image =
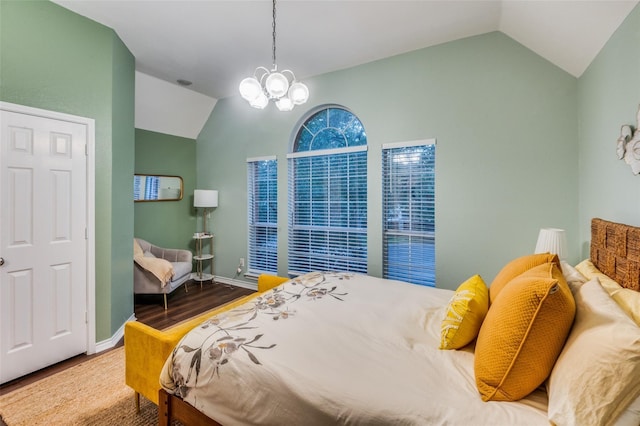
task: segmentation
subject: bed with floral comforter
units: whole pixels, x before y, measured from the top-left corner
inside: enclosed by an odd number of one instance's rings
[[[180,397],[200,411],[224,425],[245,424],[283,425],[323,425],[341,423],[370,425],[479,424],[548,424],[546,392],[540,390],[517,402],[482,402],[473,377],[473,348],[459,351],[439,351],[440,325],[453,291],[426,287],[351,273],[311,273],[291,280],[240,307],[208,320],[187,334],[168,359],[161,375],[161,384],[165,390]]]

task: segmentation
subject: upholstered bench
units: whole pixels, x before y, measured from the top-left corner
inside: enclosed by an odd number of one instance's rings
[[[160,389],[159,380],[160,374],[166,360],[174,348],[186,333],[210,317],[240,305],[287,280],[287,278],[263,274],[258,277],[258,292],[236,300],[219,308],[201,315],[163,331],[157,330],[142,323],[131,321],[126,323],[124,336],[125,348],[125,383],[135,391],[136,407],[139,411],[141,395],[158,405],[158,393]]]

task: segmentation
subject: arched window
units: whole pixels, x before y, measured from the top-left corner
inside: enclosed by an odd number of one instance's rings
[[[289,196],[288,211],[289,217],[288,272],[293,275],[319,270],[367,272],[367,142],[366,133],[360,120],[346,108],[330,106],[311,113],[298,128],[289,158]]]

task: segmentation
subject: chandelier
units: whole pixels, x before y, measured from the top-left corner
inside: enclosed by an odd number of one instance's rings
[[[296,81],[294,73],[290,70],[278,71],[276,63],[276,0],[273,0],[272,23],[272,66],[271,70],[264,67],[260,66],[254,71],[254,76],[243,79],[239,86],[239,90],[242,97],[249,102],[252,107],[260,109],[264,109],[270,100],[274,101],[277,108],[281,111],[291,111],[295,105],[304,104],[308,99],[309,95],[309,91],[306,85],[300,82]]]

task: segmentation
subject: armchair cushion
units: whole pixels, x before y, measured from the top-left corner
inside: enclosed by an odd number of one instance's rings
[[[171,281],[174,282],[191,273],[192,269],[192,262],[171,262],[174,271],[174,275]]]

